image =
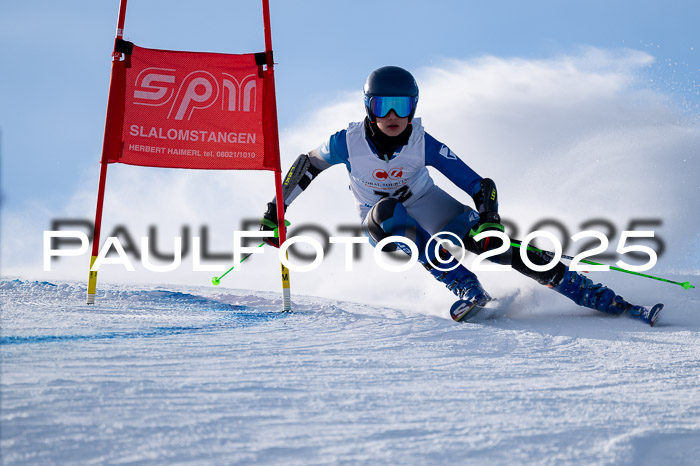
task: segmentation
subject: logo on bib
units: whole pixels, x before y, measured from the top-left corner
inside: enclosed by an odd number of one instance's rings
[[[403,167],[399,168],[394,168],[389,170],[379,169],[374,170],[373,174],[373,178],[379,181],[384,181],[389,179],[394,180],[401,179],[403,176]]]

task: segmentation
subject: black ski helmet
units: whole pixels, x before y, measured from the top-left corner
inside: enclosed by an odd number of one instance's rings
[[[377,119],[370,109],[370,98],[376,96],[405,96],[414,98],[413,110],[408,117],[408,122],[412,121],[418,101],[419,91],[417,83],[411,73],[404,69],[396,66],[384,66],[373,71],[368,77],[364,86],[364,96],[365,108],[370,121],[374,122]]]

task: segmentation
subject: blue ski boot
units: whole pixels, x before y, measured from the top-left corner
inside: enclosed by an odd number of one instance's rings
[[[567,297],[579,305],[604,312],[619,315],[623,313],[629,304],[622,297],[617,295],[614,291],[600,284],[595,284],[588,278],[578,273],[571,271],[567,267],[565,272],[558,284],[551,286],[554,290]]]
[[[663,308],[663,303],[650,308],[630,304],[612,290],[599,283],[595,284],[588,278],[576,272],[570,271],[567,267],[561,280],[556,284],[552,283],[548,286],[567,297],[579,305],[615,315],[621,315],[626,312],[632,318],[638,319],[652,326],[656,323],[659,314]]]
[[[440,268],[445,269],[455,268],[446,271],[440,270],[429,264],[423,264],[426,268],[438,281],[442,282],[458,297],[462,300],[467,301],[474,302],[480,306],[483,306],[493,298],[483,289],[475,274],[462,265],[444,248],[440,248],[440,253],[441,263]]]

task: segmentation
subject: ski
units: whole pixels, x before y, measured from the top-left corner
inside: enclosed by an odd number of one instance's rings
[[[464,322],[476,318],[484,309],[488,309],[486,305],[479,305],[476,301],[462,300],[458,300],[452,304],[450,311],[450,315],[455,322]],[[493,299],[487,302],[487,303],[493,301]]]
[[[653,327],[655,324],[660,314],[664,307],[664,303],[658,303],[650,308],[645,306],[632,305],[628,307],[629,316],[633,318],[639,319],[647,323]]]

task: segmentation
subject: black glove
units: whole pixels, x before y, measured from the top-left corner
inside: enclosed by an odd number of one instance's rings
[[[267,204],[267,209],[262,218],[261,221],[260,231],[275,231],[275,237],[267,237],[263,238],[263,241],[268,244],[277,248],[279,248],[279,241],[277,228],[278,226],[277,212],[277,208],[276,203],[272,202]]]
[[[262,238],[264,242],[279,249],[279,234],[278,229],[277,206],[275,202],[271,202],[267,204],[267,211],[265,212],[261,221],[260,231],[275,231],[275,237],[268,237]],[[289,226],[289,222],[285,220],[285,225]],[[285,210],[286,212],[286,205]]]
[[[492,230],[504,231],[504,227],[500,222],[500,217],[498,213],[498,200],[496,186],[492,179],[486,178],[481,181],[479,190],[473,197],[480,216],[480,220],[477,226],[469,233],[472,237],[482,232]],[[477,245],[482,252],[500,247],[504,243],[500,238],[492,237],[487,237],[478,242]]]

